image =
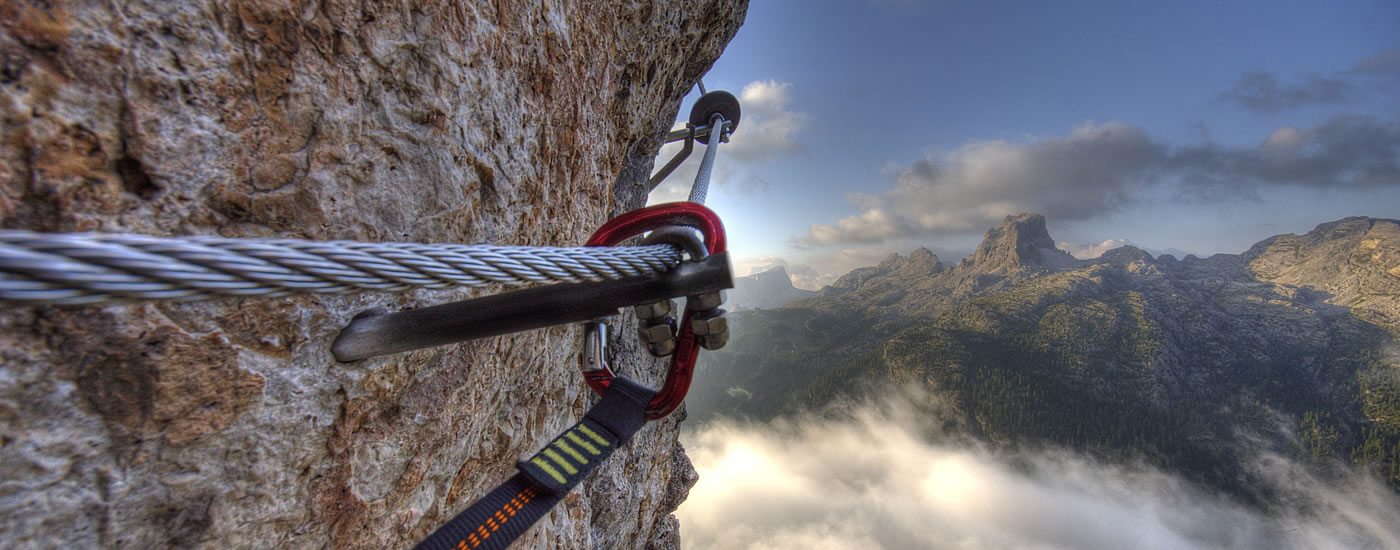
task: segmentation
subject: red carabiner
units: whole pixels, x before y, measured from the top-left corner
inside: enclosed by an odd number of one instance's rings
[[[700,231],[710,255],[726,250],[725,233],[721,222],[714,212],[700,204],[689,202],[678,202],[657,205],[627,212],[607,222],[588,239],[584,246],[613,246],[627,239],[663,226],[678,225],[693,227]],[[691,328],[691,311],[687,309],[682,318],[675,351],[663,385],[646,408],[646,419],[652,420],[666,417],[680,405],[688,391],[700,345]],[[614,376],[609,367],[585,373],[585,380],[600,396],[607,390]]]

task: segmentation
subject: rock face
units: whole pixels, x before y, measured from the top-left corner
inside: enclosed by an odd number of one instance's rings
[[[684,96],[742,24],[745,0],[634,2],[481,2],[61,1],[0,1],[0,226],[36,230],[577,246],[609,216],[641,205],[652,159]],[[328,343],[361,310],[412,308],[482,293],[458,290],[78,308],[10,308],[0,319],[0,547],[154,548],[175,547],[385,548],[410,546],[513,472],[513,465],[577,419],[593,399],[575,371],[576,327],[556,328],[345,364],[332,360]],[[674,510],[695,478],[675,437],[680,415],[652,423],[523,538],[522,548],[666,548],[678,545]],[[630,330],[620,326],[612,348],[616,369],[655,385],[665,366],[639,352]]]
[[[819,293],[824,296],[839,295],[862,288],[868,280],[890,277],[900,277],[920,279],[942,272],[945,268],[934,253],[921,247],[911,252],[908,257],[893,253],[875,266],[857,268],[840,277],[831,285],[822,289]]]
[[[1352,217],[1318,226],[1315,230],[1304,235],[1283,235],[1269,239],[1257,245],[1244,255],[1249,261],[1249,269],[1261,279],[1297,287],[1310,286],[1326,294],[1328,303],[1347,306],[1370,317],[1379,324],[1400,326],[1400,264],[1400,222],[1393,220]]]
[[[1068,267],[1078,262],[1067,253],[1057,248],[1047,231],[1045,218],[1039,214],[1022,214],[1018,216],[1008,216],[997,226],[989,230],[975,252],[963,261],[960,267],[988,274],[1004,274],[1023,269]]]

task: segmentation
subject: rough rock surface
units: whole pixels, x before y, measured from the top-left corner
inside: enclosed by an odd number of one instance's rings
[[[932,252],[923,248],[916,249],[908,257],[892,254],[876,266],[857,268],[821,290],[817,299],[796,304],[819,308],[834,307],[864,311],[863,315],[888,320],[921,317],[931,318],[972,297],[1009,288],[1017,282],[1057,270],[1086,265],[1055,246],[1047,231],[1043,215],[1026,213],[1007,217],[996,226],[988,230],[975,252],[951,268],[945,267]]]
[[[963,261],[960,267],[964,269],[974,269],[980,273],[991,274],[1001,274],[1039,267],[1059,268],[1077,265],[1077,261],[1067,253],[1058,249],[1048,233],[1043,215],[1026,213],[1016,216],[1008,216],[997,226],[989,230],[975,252]]]
[[[1400,260],[1400,220],[1352,217],[1321,225],[1305,235],[1281,235],[1259,243],[1243,256],[1250,260],[1249,269],[1260,279],[1299,288],[1311,286],[1313,290],[1320,291],[1328,303],[1353,308],[1377,324],[1400,327]]]
[[[38,230],[575,246],[611,214],[642,205],[645,175],[683,96],[742,24],[745,0],[406,2],[1,0],[0,10],[0,226]],[[0,546],[8,548],[318,547],[377,548],[410,546],[513,471],[513,465],[577,419],[592,399],[574,369],[577,329],[569,326],[341,365],[329,357],[329,342],[354,314],[373,308],[399,309],[464,298],[469,291],[423,291],[401,295],[371,294],[81,308],[13,308],[0,313]],[[695,479],[675,436],[678,416],[651,424],[522,540],[531,548],[633,548],[677,546],[674,509]],[[617,368],[654,384],[665,367],[640,355],[631,337],[614,341]]]

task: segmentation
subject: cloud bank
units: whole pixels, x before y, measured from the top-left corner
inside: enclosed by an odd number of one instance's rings
[[[1132,245],[1133,243],[1124,239],[1110,239],[1098,243],[1090,244],[1086,244],[1067,242],[1060,242],[1056,244],[1058,248],[1070,254],[1077,259],[1085,260],[1098,258],[1108,251],[1124,246]]]
[[[754,187],[763,185],[763,180],[753,173],[751,167],[755,164],[802,153],[803,149],[796,136],[811,122],[811,115],[791,110],[791,84],[767,80],[748,83],[738,95],[743,109],[739,127],[732,135],[730,142],[720,145],[719,157],[712,174],[712,183],[720,185],[735,184]],[[704,150],[705,145],[697,144],[690,156],[652,195],[651,202],[656,203],[685,200],[694,181]],[[656,165],[661,166],[684,147],[681,141],[662,146]]]
[[[908,252],[908,247],[881,246],[842,248],[826,253],[801,256],[791,261],[779,256],[762,256],[735,260],[735,274],[748,275],[762,272],[780,266],[786,269],[795,287],[808,290],[818,290],[833,283],[841,276],[856,268],[875,265],[894,252]],[[961,258],[962,256],[944,252],[939,254],[946,264],[949,259]]]
[[[1293,500],[1311,505],[1268,515],[1204,492],[1172,476],[1148,468],[1107,465],[1070,454],[1000,456],[978,446],[944,436],[929,440],[920,434],[918,417],[909,406],[887,405],[878,410],[868,407],[837,418],[779,421],[770,425],[711,423],[687,439],[687,447],[701,477],[678,512],[685,549],[875,549],[952,548],[963,549],[1282,548],[1400,548],[1400,500],[1384,486],[1359,476],[1341,483],[1323,483],[1280,458],[1264,458],[1258,463]]]
[[[931,153],[898,171],[890,190],[881,194],[852,194],[849,198],[860,212],[828,224],[815,224],[794,243],[805,246],[847,243],[880,243],[893,239],[951,233],[980,232],[1006,216],[1026,212],[1039,212],[1056,221],[1084,220],[1107,214],[1139,202],[1141,196],[1171,185],[1182,201],[1224,196],[1248,196],[1267,186],[1289,185],[1331,189],[1361,189],[1400,185],[1400,121],[1386,121],[1364,116],[1337,116],[1315,127],[1281,127],[1252,148],[1210,144],[1170,147],[1157,141],[1140,128],[1117,122],[1084,124],[1065,135],[1018,143],[1002,140],[971,142],[953,151]]]

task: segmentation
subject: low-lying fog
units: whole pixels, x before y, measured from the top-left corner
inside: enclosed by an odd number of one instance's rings
[[[932,436],[908,400],[876,406],[851,407],[842,412],[766,424],[717,421],[689,433],[683,439],[701,477],[678,512],[683,546],[688,549],[956,549],[1297,548],[1318,549],[1400,548],[1400,498],[1381,483],[1359,473],[1324,482],[1278,456],[1261,454],[1252,466],[1264,471],[1291,504],[1269,514],[1207,492],[1172,475],[1148,467],[1106,464],[1067,452],[1003,456],[957,436]]]

